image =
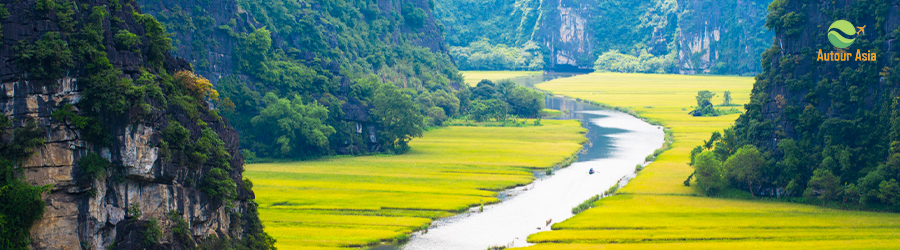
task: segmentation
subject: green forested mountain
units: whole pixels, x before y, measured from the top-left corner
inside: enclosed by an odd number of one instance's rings
[[[703,188],[715,192],[729,186],[749,191],[754,195],[804,197],[809,201],[827,201],[849,206],[858,206],[897,211],[900,200],[900,109],[897,90],[900,83],[900,72],[894,42],[900,25],[896,1],[883,0],[834,3],[787,0],[776,0],[770,5],[766,25],[776,33],[775,43],[762,55],[763,72],[757,76],[750,103],[732,128],[709,140],[717,142],[711,152],[704,153],[702,148],[695,149],[695,154],[713,154],[702,162],[695,163],[698,180],[708,180]],[[836,20],[846,20],[858,27],[865,27],[865,33],[860,32],[851,46],[844,50],[835,48],[827,39],[828,27]],[[874,61],[859,61],[854,58],[841,62],[817,60],[819,50],[826,52],[868,53],[875,53]]]
[[[682,73],[751,74],[759,72],[758,56],[768,45],[772,35],[763,27],[768,0],[749,1],[673,0],[631,1],[607,0],[505,0],[483,1],[461,0],[436,0],[435,14],[445,27],[447,41],[451,52],[461,69],[532,69],[539,65],[551,70],[596,69],[602,71],[669,73]],[[543,57],[539,63],[530,58]],[[597,58],[608,52],[613,52],[604,57]]]
[[[468,100],[460,100],[459,93],[467,91],[443,40],[442,28],[432,17],[433,2],[422,0],[390,1],[355,0],[273,1],[246,0],[211,2],[203,1],[139,0],[143,9],[158,18],[174,36],[176,54],[190,60],[201,75],[208,76],[216,85],[222,98],[214,104],[241,134],[242,147],[249,157],[287,158],[308,157],[337,153],[360,153],[405,150],[408,139],[419,135],[426,126],[440,125],[447,118],[466,114]]]
[[[203,1],[141,1],[142,8],[158,17],[175,37],[177,55],[187,58],[204,74],[214,79],[223,100],[215,105],[241,133],[242,147],[261,157],[296,157],[320,155],[336,152],[357,153],[403,146],[405,141],[396,139],[418,134],[425,125],[422,121],[423,111],[439,105],[447,115],[455,115],[458,99],[452,94],[462,81],[443,44],[439,28],[431,19],[429,2],[423,1],[386,2],[333,0],[325,1],[262,1],[248,0],[211,2]],[[386,118],[372,115],[376,105],[376,95],[399,98],[384,105],[403,105],[420,96],[429,97],[433,94],[443,99],[438,102],[421,102],[410,108],[410,122],[405,134],[390,134],[379,128],[379,122]],[[402,90],[402,95],[390,94]]]

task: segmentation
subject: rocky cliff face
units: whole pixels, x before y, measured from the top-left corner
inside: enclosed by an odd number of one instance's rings
[[[173,0],[139,0],[138,3],[144,13],[152,15],[164,24],[168,32],[173,34],[175,48],[174,55],[185,59],[193,65],[196,73],[205,77],[215,84],[218,80],[235,74],[234,61],[232,54],[237,47],[238,40],[226,30],[218,28],[223,25],[230,28],[236,33],[251,32],[260,26],[250,14],[240,9],[236,1],[217,1],[213,2],[202,0],[183,1]]]
[[[679,47],[677,68],[681,74],[715,73],[720,74],[739,74],[752,75],[760,72],[760,67],[757,61],[759,56],[771,41],[771,33],[764,28],[767,7],[771,1],[765,0],[708,1],[703,0],[678,0],[680,12],[678,22],[679,30],[677,38]]]
[[[590,70],[593,66],[593,62],[596,58],[593,39],[595,35],[588,23],[594,14],[593,9],[597,3],[593,1],[573,0],[546,0],[542,2],[543,16],[541,23],[541,38],[549,51],[549,67],[554,70],[565,71],[571,71]]]
[[[244,188],[241,175],[243,161],[238,151],[237,135],[227,122],[210,115],[204,102],[193,117],[175,104],[166,105],[141,94],[138,98],[148,100],[146,106],[132,107],[122,115],[101,111],[98,116],[110,139],[107,144],[86,140],[86,129],[70,120],[57,120],[52,114],[66,104],[74,104],[75,115],[87,115],[79,104],[85,102],[90,61],[77,56],[81,53],[75,49],[89,23],[99,22],[100,39],[105,50],[105,57],[91,60],[107,60],[119,74],[118,79],[136,80],[148,74],[190,70],[190,65],[185,61],[166,55],[161,68],[153,67],[148,60],[149,43],[145,27],[138,22],[132,12],[141,12],[132,1],[81,0],[76,5],[61,1],[34,1],[5,1],[1,1],[12,15],[2,20],[3,43],[0,47],[0,112],[19,124],[32,119],[45,131],[45,144],[29,159],[21,164],[26,181],[34,185],[50,185],[51,191],[44,196],[47,206],[43,217],[31,229],[32,249],[104,249],[108,246],[118,249],[131,249],[141,247],[175,249],[203,241],[210,236],[243,236],[245,222],[256,217],[240,218],[247,213],[253,193]],[[197,140],[203,128],[209,128],[221,138],[230,157],[227,161],[232,168],[227,177],[236,183],[237,197],[222,202],[202,192],[194,184],[208,176],[211,167],[192,168],[166,158],[162,150],[160,133],[173,119],[192,132],[192,140]],[[62,77],[36,77],[33,68],[22,68],[22,48],[18,43],[33,43],[49,33],[59,33],[76,55],[74,63],[65,69]],[[90,153],[97,153],[112,164],[107,170],[97,178],[88,178],[79,162]],[[115,34],[125,29],[143,39],[136,49],[118,49]],[[143,233],[153,220],[158,222],[163,235],[151,245],[141,243]],[[171,231],[180,219],[186,221],[190,237],[178,241]],[[127,212],[130,207],[142,211],[142,216]]]

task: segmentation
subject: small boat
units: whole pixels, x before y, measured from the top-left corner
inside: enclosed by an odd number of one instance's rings
[[[589,175],[590,173],[592,175],[594,172],[595,171],[591,168],[589,171]]]

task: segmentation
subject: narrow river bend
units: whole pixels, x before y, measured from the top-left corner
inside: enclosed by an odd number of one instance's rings
[[[644,163],[644,159],[664,143],[664,130],[659,126],[654,126],[627,114],[608,110],[566,98],[556,97],[549,97],[546,104],[547,108],[567,111],[565,119],[580,119],[589,131],[586,135],[590,141],[579,155],[579,160],[567,168],[559,169],[551,177],[541,177],[531,184],[501,193],[502,202],[484,207],[484,212],[478,212],[478,208],[471,209],[470,212],[434,221],[428,230],[415,233],[408,242],[398,248],[411,250],[428,249],[467,249],[480,250],[495,246],[519,247],[531,245],[525,241],[528,235],[542,231],[550,230],[550,225],[572,217],[571,209],[590,197],[601,193],[617,183],[622,178],[633,173],[636,165]],[[595,174],[589,176],[588,169],[595,169]]]

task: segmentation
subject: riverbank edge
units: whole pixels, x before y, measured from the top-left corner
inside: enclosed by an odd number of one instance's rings
[[[399,235],[395,237],[383,239],[379,242],[374,242],[370,244],[362,245],[349,245],[344,247],[354,248],[371,249],[392,246],[401,246],[409,241],[415,235],[423,231],[427,232],[432,226],[435,221],[460,215],[486,205],[491,205],[501,203],[507,199],[498,199],[497,201],[475,204],[466,208],[455,211],[448,211],[451,215],[435,218],[430,218],[431,222],[413,230],[409,233]],[[483,189],[481,190],[494,192],[494,196],[498,196],[502,192],[512,191],[517,188],[527,186],[532,184],[539,179],[537,174],[548,169],[553,169],[553,171],[567,167],[578,161],[579,154],[590,141],[588,139],[581,143],[579,148],[575,150],[570,156],[552,166],[544,168],[536,168],[520,167],[525,171],[530,171],[534,179],[527,183],[514,185],[495,190]],[[584,127],[586,126],[579,120],[579,126]],[[513,129],[518,127],[509,127]],[[585,133],[580,134],[585,135]]]
[[[547,90],[536,88],[538,90],[553,96],[572,99],[576,101],[594,105],[606,109],[628,114],[649,124],[657,126],[662,126],[664,130],[664,141],[662,146],[654,151],[654,153],[646,157],[644,163],[640,164],[640,169],[636,166],[635,171],[621,178],[616,184],[612,186],[600,196],[600,201],[601,199],[619,194],[618,191],[626,186],[631,179],[636,178],[639,172],[654,162],[659,155],[671,149],[674,142],[674,132],[661,121],[656,120],[641,116],[637,112],[632,109],[624,107],[611,105],[595,101],[589,100],[563,95],[553,93]],[[533,244],[537,243],[531,242],[526,239],[526,242]],[[551,226],[551,230],[555,230],[552,225]],[[619,184],[623,182],[624,180],[625,184]],[[590,198],[585,201],[588,201],[593,198]]]

